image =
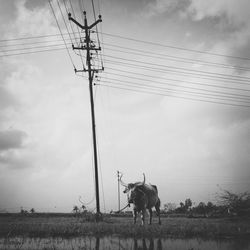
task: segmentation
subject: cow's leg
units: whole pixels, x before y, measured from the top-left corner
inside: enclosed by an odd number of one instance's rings
[[[136,209],[133,209],[133,216],[134,224],[136,224],[137,213]]]
[[[149,225],[153,224],[152,223],[152,215],[153,213],[151,207],[149,210]]]
[[[141,212],[141,216],[142,226],[144,226],[145,220],[145,210],[144,208]]]
[[[156,212],[156,213],[158,217],[159,221],[159,225],[161,225],[160,212],[160,201],[159,199],[156,205],[155,204]]]

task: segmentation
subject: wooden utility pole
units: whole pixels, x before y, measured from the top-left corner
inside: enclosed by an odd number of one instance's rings
[[[117,179],[118,183],[118,211],[120,211],[120,174],[122,174],[118,171],[117,170],[117,175],[118,181]]]
[[[92,68],[91,61],[91,55],[90,51],[97,51],[102,49],[100,47],[96,48],[96,47],[93,43],[90,38],[90,30],[100,22],[102,22],[101,15],[99,15],[99,19],[89,26],[88,25],[86,14],[86,11],[83,12],[84,16],[84,25],[81,24],[73,18],[71,17],[71,13],[68,13],[68,16],[69,20],[73,22],[78,26],[85,31],[85,34],[84,45],[83,45],[79,47],[75,47],[73,44],[72,47],[73,49],[82,50],[86,50],[86,57],[87,69],[79,70],[75,70],[75,72],[88,72],[89,87],[90,97],[91,112],[92,126],[93,143],[94,155],[95,180],[96,200],[96,208],[97,222],[99,219],[101,214],[100,211],[100,203],[99,190],[98,169],[97,144],[96,138],[95,111],[94,107],[93,86],[93,80],[94,74],[99,72],[99,71],[104,69],[98,69]]]

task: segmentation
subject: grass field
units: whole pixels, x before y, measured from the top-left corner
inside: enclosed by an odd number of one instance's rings
[[[228,218],[215,219],[209,218],[162,218],[162,225],[157,225],[157,220],[155,217],[152,225],[140,226],[139,222],[135,225],[133,225],[133,221],[131,217],[117,217],[105,216],[102,222],[97,223],[93,222],[89,222],[84,218],[80,216],[76,217],[71,214],[36,214],[32,215],[8,214],[2,214],[0,217],[0,237],[6,238],[7,237],[21,236],[28,237],[63,237],[92,236],[101,236],[116,235],[124,237],[163,237],[186,238],[190,238],[195,237],[217,239],[228,238],[250,238],[250,219]]]

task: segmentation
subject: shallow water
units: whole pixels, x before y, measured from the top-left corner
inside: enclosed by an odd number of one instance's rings
[[[190,239],[137,239],[127,238],[127,239],[116,237],[108,236],[110,237],[86,237],[64,238],[39,238],[17,237],[5,239],[0,237],[0,249],[14,249],[41,250],[48,249],[68,250],[72,249],[91,250],[123,250],[171,250],[239,250],[250,250],[250,240],[212,240]]]

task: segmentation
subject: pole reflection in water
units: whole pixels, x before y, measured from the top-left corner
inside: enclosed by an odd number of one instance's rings
[[[156,243],[156,249],[155,247],[154,240],[152,237],[149,241],[149,244],[146,243],[146,239],[144,237],[142,240],[136,239],[134,239],[134,245],[133,250],[162,250],[162,244],[161,239],[158,239]],[[142,241],[142,243],[139,242]],[[148,248],[147,246],[148,244]]]
[[[96,241],[95,250],[99,250],[100,246],[100,238],[98,237],[96,237]]]

